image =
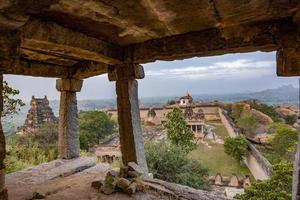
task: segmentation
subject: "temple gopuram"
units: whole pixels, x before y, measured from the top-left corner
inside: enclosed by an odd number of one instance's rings
[[[24,134],[31,133],[41,126],[42,124],[47,123],[58,123],[58,119],[54,116],[52,109],[49,104],[49,101],[46,96],[43,98],[36,98],[33,95],[30,103],[30,107],[31,106],[28,112],[27,117],[23,126],[19,127],[17,131],[17,134]]]

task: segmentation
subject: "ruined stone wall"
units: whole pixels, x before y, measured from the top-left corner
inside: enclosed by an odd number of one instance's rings
[[[255,179],[260,180],[262,180],[269,179],[272,174],[272,166],[266,158],[249,142],[247,142],[248,147],[248,151],[245,159],[245,163],[251,172]],[[229,116],[227,116],[223,109],[219,108],[219,111],[222,122],[224,125],[230,137],[235,137],[239,135],[239,131]]]

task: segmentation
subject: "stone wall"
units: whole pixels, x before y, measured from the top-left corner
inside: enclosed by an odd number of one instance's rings
[[[245,159],[245,163],[251,172],[255,179],[260,180],[262,180],[269,179],[272,174],[272,166],[266,158],[256,149],[254,145],[253,145],[249,142],[247,142],[248,147],[248,151],[247,155]],[[239,135],[240,133],[238,129],[233,122],[231,118],[227,115],[223,109],[219,108],[219,111],[222,122],[224,125],[230,137],[235,137]]]
[[[268,176],[268,177],[272,176],[272,173],[273,171],[271,163],[257,150],[255,146],[248,141],[247,143],[248,147],[248,151],[250,155],[251,154],[259,164],[259,165],[264,171]]]

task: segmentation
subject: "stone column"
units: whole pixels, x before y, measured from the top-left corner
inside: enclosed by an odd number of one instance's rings
[[[120,141],[122,156],[122,160],[125,166],[132,161],[137,163],[147,174],[148,169],[145,157],[143,141],[140,116],[138,96],[138,83],[135,79],[144,77],[144,72],[142,66],[134,64],[125,64],[121,65],[114,66],[109,69],[109,81],[116,81],[117,104],[118,110],[118,119],[119,127]]]
[[[58,129],[59,135],[58,144],[59,158],[64,159],[70,159],[74,158],[79,157],[80,150],[79,137],[78,114],[77,105],[76,92],[79,92],[81,89],[83,81],[81,80],[73,79],[58,79],[56,82],[56,86],[57,90],[61,92],[60,100],[59,121],[59,131]]]
[[[2,94],[3,88],[3,75],[1,72],[0,77],[0,200],[6,200],[8,199],[7,190],[5,187],[5,170],[4,161],[6,152],[5,145],[5,139],[4,132],[3,132],[1,119],[3,108],[3,98]]]

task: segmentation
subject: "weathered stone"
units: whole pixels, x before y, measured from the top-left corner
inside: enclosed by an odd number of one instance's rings
[[[93,182],[92,180],[91,186],[92,188],[99,189],[104,185],[104,182],[101,180],[94,180]]]
[[[135,162],[142,168],[145,173],[149,172],[148,171],[144,150],[143,140],[142,135],[141,122],[139,109],[138,92],[138,84],[136,80],[132,79],[128,80],[118,80],[116,83],[117,100],[119,129],[122,158],[124,165],[126,165],[130,162]]]
[[[4,189],[0,190],[0,200],[8,200],[8,193],[6,188],[2,188]]]
[[[128,177],[135,178],[141,176],[141,173],[139,173],[135,171],[128,171]]]
[[[36,192],[34,192],[32,198],[32,200],[37,199],[45,199],[46,198],[46,194],[42,193],[44,192],[38,191]]]
[[[30,49],[47,54],[53,54],[68,58],[72,58],[75,60],[87,60],[105,63],[110,64],[116,64],[121,63],[122,59],[122,48],[118,46],[101,40],[63,27],[53,22],[47,22],[36,20],[30,20],[22,29],[22,33],[23,39],[21,45],[22,48]]]
[[[237,176],[236,175],[232,175],[230,178],[229,183],[228,185],[232,187],[239,187],[239,181]]]
[[[82,80],[74,79],[57,79],[56,82],[56,86],[57,90],[63,92],[61,91],[76,92],[80,92],[82,87],[83,82]]]
[[[283,48],[285,49],[278,50],[276,55],[277,65],[277,75],[280,76],[299,76],[300,74],[300,60],[299,53],[300,53],[299,49],[295,48]]]
[[[124,178],[119,178],[116,183],[116,186],[122,190],[122,191],[127,192],[127,190],[131,183],[130,181]]]
[[[115,192],[115,188],[110,185],[105,184],[105,186],[104,184],[101,188],[101,192],[107,195],[109,195]]]
[[[121,166],[120,168],[119,177],[126,178],[128,177],[128,167],[126,166]]]
[[[108,77],[110,81],[124,80],[133,79],[143,79],[145,76],[143,66],[136,64],[119,64],[121,65],[117,65],[109,66],[108,71]]]
[[[141,167],[134,162],[129,162],[128,164],[129,170],[132,170],[140,174],[141,174],[145,173],[143,171],[143,169],[141,169]]]
[[[133,182],[133,184],[132,182],[126,190],[126,193],[131,194],[132,194],[136,193],[137,189],[137,183]]]
[[[60,100],[59,121],[59,137],[58,144],[59,154],[59,158],[68,159],[79,157],[80,150],[79,145],[79,131],[78,118],[77,120],[78,115],[76,94],[77,93],[73,92],[62,91],[61,94]]]

